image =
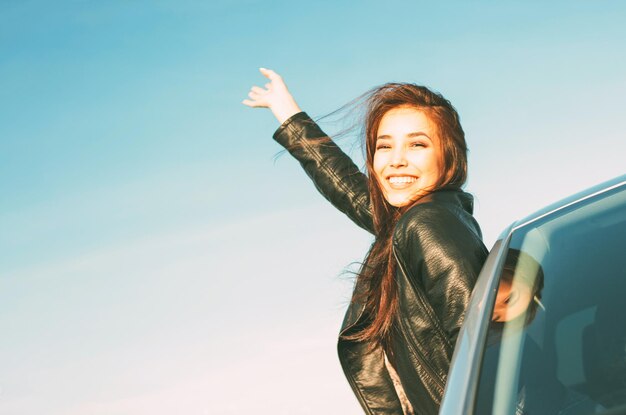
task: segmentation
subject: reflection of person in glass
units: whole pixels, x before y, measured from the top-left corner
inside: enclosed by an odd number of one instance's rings
[[[367,414],[437,414],[441,401],[452,354],[472,290],[487,253],[480,236],[480,230],[472,215],[473,197],[461,190],[466,178],[467,149],[458,114],[447,99],[423,86],[404,83],[391,83],[372,89],[363,99],[367,175],[363,173],[295,102],[281,77],[273,71],[261,69],[270,82],[263,88],[253,86],[245,105],[270,109],[282,125],[273,137],[297,159],[323,195],[357,224],[376,236],[357,278],[353,296],[341,330],[338,347],[341,364],[357,398]]]
[[[541,300],[541,292],[543,288],[544,278],[542,267],[531,255],[516,249],[510,249],[505,262],[499,285],[493,312],[492,321],[496,323],[503,323],[512,321],[526,313],[525,324],[529,324],[534,319],[538,307],[544,309]]]
[[[545,310],[541,300],[544,283],[544,272],[537,260],[528,253],[515,249],[510,249],[507,255],[501,276],[487,339],[488,346],[483,357],[483,363],[477,407],[479,413],[512,413],[526,415],[578,415],[591,413],[595,404],[587,397],[565,387],[557,378],[553,362],[532,336],[526,335],[528,326],[533,322],[539,309]],[[520,358],[517,370],[514,362]],[[501,386],[501,390],[496,390],[496,384]]]

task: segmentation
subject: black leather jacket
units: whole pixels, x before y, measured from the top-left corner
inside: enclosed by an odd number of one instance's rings
[[[472,289],[488,252],[482,242],[480,228],[472,216],[473,202],[472,196],[458,189],[437,191],[422,198],[400,218],[393,234],[393,252],[398,265],[396,277],[399,295],[399,308],[397,328],[393,333],[391,342],[393,361],[404,390],[416,414],[436,414],[441,401],[451,357]],[[301,112],[284,122],[274,135],[274,139],[282,145],[298,160],[317,188],[333,205],[370,233],[374,233],[369,200],[368,179],[344,152],[338,148],[305,113]],[[342,326],[338,346],[339,357],[346,376],[366,414],[403,414],[402,408],[389,374],[385,366],[382,347],[378,346],[369,352],[367,343],[346,340],[344,336],[355,332],[365,323],[364,304],[355,301],[353,296]],[[367,288],[362,281],[357,280],[354,291],[358,293]]]

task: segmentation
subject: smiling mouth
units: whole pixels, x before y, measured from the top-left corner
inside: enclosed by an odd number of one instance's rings
[[[417,178],[412,176],[393,176],[388,178],[388,181],[393,184],[407,183],[411,183],[417,180]]]
[[[387,180],[389,183],[391,188],[394,189],[401,189],[409,186],[413,183],[417,181],[417,177],[411,176],[392,176],[387,178]]]

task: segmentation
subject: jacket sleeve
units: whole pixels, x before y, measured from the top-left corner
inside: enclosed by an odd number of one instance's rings
[[[414,289],[424,295],[426,302],[431,306],[426,308],[435,327],[444,334],[450,347],[453,348],[459,333],[474,285],[488,252],[480,239],[470,226],[446,208],[425,205],[420,207],[417,211],[402,217],[394,237],[394,246],[400,254],[401,266],[407,270],[407,277]]]
[[[358,225],[369,232],[374,234],[373,221],[370,206],[368,183],[368,179],[351,160],[320,128],[304,111],[294,115],[282,124],[274,134],[274,139],[299,161],[308,176],[313,180],[314,184],[323,196]]]

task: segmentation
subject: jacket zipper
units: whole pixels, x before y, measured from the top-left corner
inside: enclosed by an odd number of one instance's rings
[[[408,335],[408,331],[402,318],[398,318],[402,327],[403,336],[416,355],[420,360],[423,367],[431,378],[432,380],[436,382],[436,386],[442,394],[446,385],[442,382],[434,369],[425,357],[419,347],[415,343],[413,339]],[[392,247],[394,257],[402,273],[408,282],[408,277],[401,263],[398,258],[395,247]],[[420,291],[417,291],[417,297],[425,308],[425,301]]]

